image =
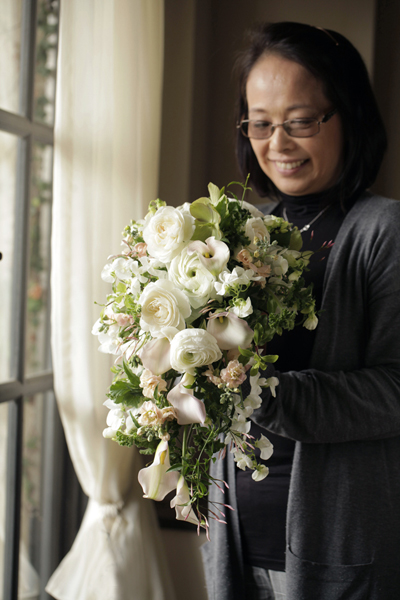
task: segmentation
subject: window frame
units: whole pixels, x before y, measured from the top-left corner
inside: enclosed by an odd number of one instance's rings
[[[22,0],[20,72],[19,85],[19,114],[8,111],[0,108],[0,131],[14,135],[18,138],[16,179],[14,256],[12,297],[13,305],[11,317],[13,336],[11,342],[11,379],[0,383],[0,403],[8,403],[6,478],[5,538],[4,565],[0,565],[4,570],[3,599],[8,600],[18,599],[19,559],[21,519],[24,399],[39,393],[44,395],[43,433],[41,463],[41,498],[42,518],[40,528],[40,590],[38,598],[42,600],[50,597],[44,590],[47,581],[68,549],[64,537],[70,544],[79,526],[86,503],[71,464],[55,400],[50,348],[50,300],[47,305],[46,330],[46,371],[25,376],[25,357],[27,322],[27,291],[30,241],[29,236],[31,176],[33,149],[35,142],[54,147],[54,126],[34,121],[34,93],[38,0]],[[68,500],[71,508],[70,514],[65,515]],[[50,280],[50,267],[47,276]]]

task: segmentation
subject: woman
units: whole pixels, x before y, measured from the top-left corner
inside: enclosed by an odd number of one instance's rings
[[[249,172],[252,184],[260,194],[278,201],[271,210],[303,229],[304,247],[317,251],[325,242],[334,241],[315,254],[307,277],[313,282],[317,303],[321,310],[319,324],[313,333],[300,327],[268,345],[267,352],[280,354],[279,362],[266,373],[280,378],[275,397],[265,389],[262,407],[254,413],[253,435],[265,429],[276,450],[269,462],[270,474],[263,482],[252,482],[248,475],[237,470],[231,456],[215,463],[213,475],[230,483],[225,497],[213,487],[210,500],[230,504],[236,510],[226,515],[228,525],[211,522],[211,542],[203,546],[209,600],[286,598],[290,600],[388,600],[400,598],[400,475],[398,465],[400,454],[400,276],[400,203],[366,192],[375,179],[386,147],[386,136],[363,62],[355,48],[340,34],[297,23],[277,23],[257,29],[239,60],[239,87],[237,157],[244,177]]]

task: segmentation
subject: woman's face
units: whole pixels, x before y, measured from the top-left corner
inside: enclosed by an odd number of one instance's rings
[[[276,128],[272,136],[265,140],[249,140],[262,170],[272,181],[281,192],[296,196],[320,192],[330,188],[336,181],[342,169],[343,136],[340,119],[337,112],[328,122],[320,125],[320,131],[317,135],[307,138],[297,138],[289,136],[282,127]],[[335,108],[324,95],[321,82],[301,65],[274,54],[263,56],[255,65],[248,78],[246,89],[249,112],[248,118],[254,120],[264,120],[276,124],[296,118],[315,118],[319,121],[327,113]]]

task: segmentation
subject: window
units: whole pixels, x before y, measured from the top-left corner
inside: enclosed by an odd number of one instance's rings
[[[35,599],[50,598],[43,590],[48,579],[72,541],[81,517],[84,503],[70,463],[54,398],[50,345],[50,250],[54,109],[60,0],[3,0],[0,15],[0,147],[0,420],[0,600],[10,600],[20,597]]]

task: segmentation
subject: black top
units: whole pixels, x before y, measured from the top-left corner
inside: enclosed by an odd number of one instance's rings
[[[295,441],[279,436],[252,423],[250,434],[257,439],[263,433],[274,446],[274,453],[268,461],[262,461],[270,470],[269,476],[260,482],[253,482],[251,469],[244,471],[237,469],[237,496],[244,560],[246,564],[279,571],[285,571],[285,539],[286,513],[291,471]],[[334,203],[313,224],[307,232],[302,233],[303,243],[303,250],[310,250],[314,252],[310,262],[309,269],[304,275],[307,284],[313,283],[317,309],[321,307],[323,283],[329,249],[321,249],[324,243],[334,240],[345,216],[339,204]],[[278,371],[303,370],[308,368],[316,331],[310,331],[299,325],[291,331],[284,331],[282,336],[277,336],[268,344],[267,353],[280,355],[276,365]],[[314,219],[324,207],[324,196],[320,194],[298,197],[282,195],[282,201],[272,213],[278,216],[284,216],[283,209],[286,209],[287,219],[300,229]],[[260,452],[256,449],[256,454],[259,458]]]

